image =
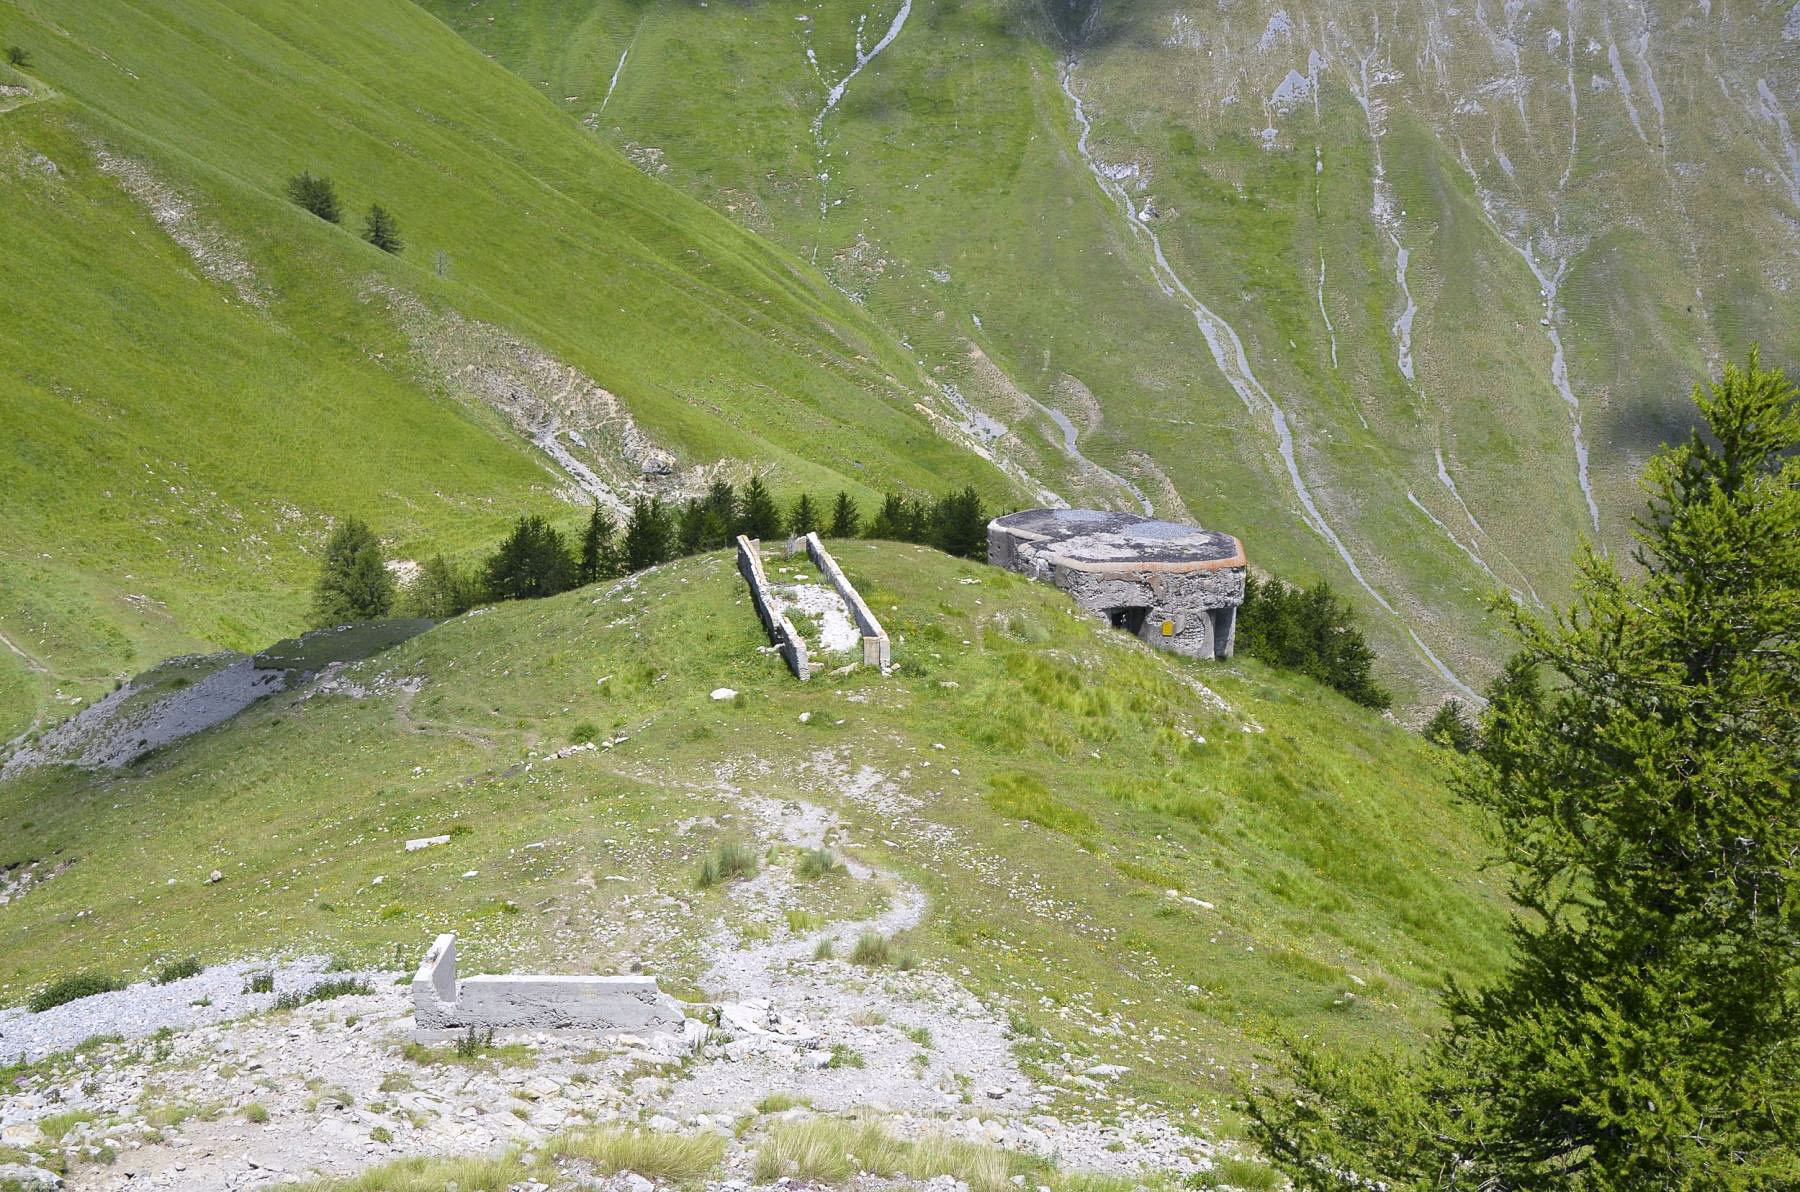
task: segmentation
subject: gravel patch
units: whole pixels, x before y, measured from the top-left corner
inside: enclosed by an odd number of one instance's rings
[[[306,958],[284,964],[236,962],[208,968],[198,975],[164,985],[145,981],[119,991],[89,996],[37,1014],[21,1008],[0,1010],[0,1063],[36,1060],[74,1047],[97,1036],[121,1036],[127,1040],[143,1039],[165,1028],[180,1030],[219,1023],[271,1010],[282,994],[310,989],[322,981],[329,961],[323,958]],[[375,972],[345,972],[332,977],[359,978],[376,987],[394,984],[395,974]],[[274,973],[274,990],[268,993],[247,992],[251,973]]]

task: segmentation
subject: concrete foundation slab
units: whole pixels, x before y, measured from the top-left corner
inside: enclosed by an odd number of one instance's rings
[[[677,1003],[661,992],[654,976],[479,975],[457,980],[454,933],[438,936],[423,959],[412,983],[416,1037],[423,1041],[447,1038],[471,1029],[503,1033],[577,1030],[609,1035],[626,1034],[681,1033],[685,1016]]]

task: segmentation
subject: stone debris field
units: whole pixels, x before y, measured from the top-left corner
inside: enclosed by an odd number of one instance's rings
[[[84,998],[35,1015],[17,1009],[0,1014],[0,1062],[24,1062],[0,1112],[0,1176],[26,1186],[90,1189],[248,1189],[360,1172],[407,1156],[556,1155],[557,1140],[601,1128],[719,1141],[720,1161],[702,1183],[721,1192],[741,1192],[759,1183],[758,1157],[772,1135],[792,1124],[852,1116],[898,1139],[952,1140],[1054,1160],[1058,1172],[1193,1174],[1210,1164],[1211,1145],[1147,1111],[1092,1120],[1052,1113],[1057,1094],[1021,1071],[1006,1020],[947,973],[909,963],[870,967],[848,959],[860,940],[903,932],[921,921],[927,899],[910,883],[844,856],[844,878],[875,894],[873,916],[747,939],[722,920],[706,944],[708,1002],[677,1002],[679,1017],[631,1034],[577,1029],[415,1037],[414,957],[396,957],[395,971],[331,972],[322,960],[222,964],[181,980]],[[842,831],[834,815],[817,806],[742,794],[762,840],[815,849]],[[790,865],[771,864],[727,890],[737,908],[776,915],[795,879]],[[555,1179],[517,1185],[650,1192],[652,1179],[557,1158]],[[1077,1066],[1055,1074],[1063,1084],[1103,1089],[1117,1071]],[[967,1185],[940,1177],[945,1192]]]

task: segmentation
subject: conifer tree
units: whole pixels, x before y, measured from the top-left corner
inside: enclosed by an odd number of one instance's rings
[[[834,538],[854,538],[859,534],[861,526],[861,514],[854,501],[847,492],[840,491],[836,497],[827,534]]]
[[[312,622],[318,626],[330,626],[352,621],[386,617],[392,608],[396,592],[378,541],[372,530],[360,520],[352,517],[341,521],[328,538],[320,574],[315,584],[312,608]]]
[[[800,537],[818,530],[820,526],[818,512],[809,495],[803,492],[795,502],[788,517],[786,529],[789,537]]]
[[[753,475],[742,495],[737,532],[753,539],[776,539],[782,535],[782,518],[776,503],[759,476]]]
[[[1250,1119],[1262,1148],[1304,1188],[1776,1189],[1800,1185],[1800,902],[1800,418],[1795,389],[1752,354],[1747,367],[1694,394],[1706,428],[1656,455],[1645,473],[1650,508],[1637,522],[1631,572],[1589,547],[1579,558],[1574,608],[1548,621],[1511,602],[1499,606],[1523,646],[1482,721],[1482,746],[1459,780],[1460,794],[1489,814],[1517,904],[1510,963],[1485,989],[1446,993],[1447,1026],[1421,1056],[1351,1062],[1295,1048],[1289,1086],[1253,1098]]]
[[[1478,733],[1459,700],[1451,698],[1443,702],[1422,730],[1422,735],[1433,744],[1462,753],[1471,752],[1479,743]]]
[[[366,241],[385,252],[398,255],[404,248],[404,243],[400,236],[397,223],[392,215],[379,204],[372,204],[364,225],[363,237]]]
[[[913,539],[913,513],[907,500],[903,495],[889,492],[885,495],[882,505],[866,529],[866,537],[873,539],[884,539],[900,541],[909,541]]]
[[[634,501],[631,514],[626,524],[624,551],[626,569],[632,573],[666,562],[671,557],[673,542],[669,515],[660,498],[640,498]]]
[[[341,212],[334,186],[328,177],[314,176],[304,171],[288,180],[286,187],[287,194],[291,201],[321,219],[337,225],[341,219]]]
[[[402,604],[409,616],[442,620],[457,616],[474,606],[477,595],[473,581],[440,553],[424,564],[418,579],[407,590]]]
[[[577,565],[562,535],[541,516],[531,515],[519,519],[513,530],[486,562],[482,572],[482,585],[488,598],[494,600],[534,599],[557,594],[573,587],[576,579]]]
[[[716,528],[716,537],[703,537],[701,549],[712,550],[730,546],[740,524],[739,503],[734,487],[730,481],[721,479],[711,482],[705,502],[712,519],[710,525]]]
[[[577,584],[583,586],[601,580],[613,578],[620,574],[620,553],[615,539],[616,527],[612,518],[596,500],[593,505],[588,524],[584,531],[577,573]]]
[[[931,539],[938,548],[956,557],[985,559],[987,555],[987,516],[980,497],[972,487],[967,487],[962,492],[948,495],[940,500],[934,509],[931,530]]]

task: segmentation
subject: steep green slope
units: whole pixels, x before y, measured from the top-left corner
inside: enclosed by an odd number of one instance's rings
[[[13,285],[0,316],[0,614],[0,738],[160,656],[209,643],[252,648],[295,628],[315,552],[332,517],[354,512],[374,522],[401,558],[481,544],[520,511],[572,512],[567,501],[692,489],[714,466],[767,468],[776,491],[847,488],[866,500],[889,485],[925,490],[973,482],[996,498],[1014,490],[1000,472],[939,432],[915,406],[931,388],[893,338],[815,272],[629,165],[425,13],[406,3],[79,3],[0,3],[0,40],[29,48],[29,74],[0,66],[0,235]],[[287,203],[281,188],[301,168],[333,176],[349,208],[344,228],[331,227]],[[408,249],[389,258],[354,235],[373,200],[397,213]]]
[[[1429,698],[1475,682],[1503,655],[1479,599],[1496,588],[1547,603],[1567,594],[1567,559],[1581,536],[1622,543],[1642,459],[1681,419],[1688,385],[1760,336],[1771,359],[1800,355],[1800,178],[1791,127],[1800,81],[1779,14],[1604,3],[1554,8],[1343,4],[1033,3],[1022,0],[875,0],[869,4],[643,5],[617,0],[426,0],[434,12],[648,168],[806,255],[914,343],[935,370],[1014,431],[998,448],[1066,494],[1123,506],[1137,499],[1242,534],[1256,562],[1291,575],[1326,575],[1359,599],[1397,681]],[[1071,461],[1045,405],[1072,422],[1080,450],[1114,477]]]
[[[0,1002],[18,1002],[51,975],[92,965],[126,969],[197,949],[208,960],[281,949],[385,963],[454,928],[472,970],[522,964],[616,970],[635,962],[691,988],[721,920],[750,932],[751,899],[693,889],[700,863],[722,839],[786,849],[766,833],[769,814],[829,808],[851,828],[836,848],[920,883],[932,900],[924,925],[901,942],[1011,1010],[1025,1060],[1121,1064],[1132,1070],[1107,1097],[1158,1097],[1171,1113],[1226,1092],[1276,1026],[1356,1045],[1429,1025],[1441,974],[1480,975],[1496,962],[1502,904],[1468,819],[1447,801],[1432,753],[1414,736],[1313,685],[1247,663],[1202,665],[1170,657],[1077,615],[1061,593],[910,545],[853,543],[838,552],[895,635],[897,672],[835,671],[799,685],[768,652],[728,555],[683,560],[608,586],[470,613],[314,687],[271,698],[230,723],[112,774],[31,771],[0,786],[0,820],[15,825],[0,862],[74,863],[0,912]],[[815,911],[849,920],[869,910],[824,900]],[[443,833],[450,843],[409,854],[403,840]],[[593,733],[602,747],[564,752],[571,737]]]

